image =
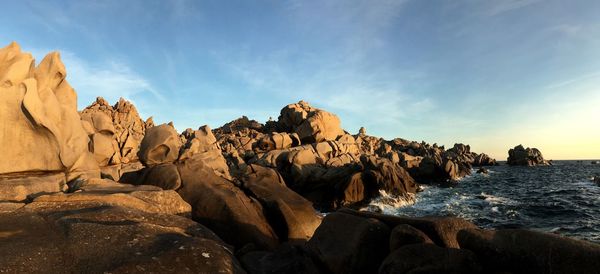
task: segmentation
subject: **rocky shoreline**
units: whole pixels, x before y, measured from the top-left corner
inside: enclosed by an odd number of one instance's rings
[[[600,245],[544,233],[522,230],[482,230],[466,220],[450,217],[410,218],[384,215],[356,210],[384,192],[411,202],[417,194],[419,184],[451,185],[472,172],[472,167],[498,164],[487,155],[471,152],[468,145],[456,144],[451,148],[397,138],[391,141],[368,135],[363,127],[356,135],[345,132],[336,114],[312,107],[303,101],[285,106],[276,120],[264,124],[242,117],[213,130],[206,126],[177,133],[173,124],[154,125],[152,118],[142,119],[133,105],[122,99],[113,106],[100,97],[83,111],[77,112],[77,95],[66,79],[67,73],[58,53],[50,53],[36,66],[31,54],[22,53],[16,42],[0,50],[0,145],[4,160],[0,162],[0,273],[370,273],[594,273],[600,266]],[[515,160],[516,164],[545,163],[538,150],[521,148],[514,149],[510,159],[536,159],[532,161]]]

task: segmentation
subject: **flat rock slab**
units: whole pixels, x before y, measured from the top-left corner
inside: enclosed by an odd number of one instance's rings
[[[21,202],[27,201],[30,198],[45,194],[60,192],[66,190],[66,177],[64,173],[47,173],[37,174],[21,173],[23,174],[1,175],[0,178],[0,201]]]
[[[133,207],[118,205],[112,205],[111,198],[82,201],[71,197],[80,197],[84,194],[61,194],[66,197],[66,202],[49,202],[47,197],[57,197],[52,195],[40,197],[31,203],[9,213],[0,213],[0,273],[195,273],[245,273],[232,253],[232,249],[207,228],[187,218],[171,214],[155,213]]]

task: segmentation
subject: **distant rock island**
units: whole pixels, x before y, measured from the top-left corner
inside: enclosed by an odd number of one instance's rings
[[[456,144],[451,148],[397,138],[391,141],[368,135],[364,127],[356,135],[343,131],[338,116],[302,101],[284,106],[278,119],[264,124],[242,117],[213,130],[207,126],[177,132],[172,123],[155,125],[152,118],[142,119],[133,105],[122,98],[113,106],[100,97],[87,108],[77,112],[77,95],[66,79],[67,73],[58,53],[49,53],[37,66],[30,54],[21,52],[19,45],[13,43],[0,50],[0,148],[3,158],[0,165],[0,272],[13,273],[300,273],[403,273],[427,271],[431,273],[487,273],[494,272],[591,273],[600,268],[600,246],[594,243],[520,229],[484,230],[461,218],[451,217],[411,218],[385,215],[357,210],[383,192],[413,203],[419,184],[452,184],[471,173],[473,166],[496,165],[488,155],[471,152],[468,145]],[[518,147],[510,151],[509,163],[544,163],[540,151]],[[325,216],[314,209],[330,213]]]
[[[507,160],[507,165],[520,166],[531,166],[546,165],[550,165],[550,162],[544,159],[541,152],[536,148],[528,148],[530,147],[524,148],[521,144],[508,151],[509,156]]]

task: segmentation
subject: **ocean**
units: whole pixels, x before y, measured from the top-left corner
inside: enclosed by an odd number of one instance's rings
[[[412,205],[385,196],[373,201],[368,208],[375,209],[386,214],[410,216],[455,216],[465,218],[484,228],[524,228],[544,231],[600,243],[600,187],[591,180],[593,176],[600,176],[600,164],[592,165],[591,161],[554,161],[552,166],[521,167],[508,166],[503,163],[499,166],[487,167],[490,174],[477,174],[475,168],[472,175],[462,178],[455,187],[446,188],[435,186],[424,186],[424,190],[416,195],[416,202]]]

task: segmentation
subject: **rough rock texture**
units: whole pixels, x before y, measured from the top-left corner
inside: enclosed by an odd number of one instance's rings
[[[544,159],[541,152],[536,148],[525,148],[521,144],[508,151],[509,156],[507,159],[507,165],[526,166],[549,165],[549,162]]]
[[[314,209],[311,203],[298,194],[286,187],[285,183],[279,174],[275,170],[257,165],[250,165],[245,175],[241,180],[243,188],[255,198],[260,201],[264,208],[272,226],[277,233],[280,239],[292,241],[305,241],[309,239],[321,222]]]
[[[274,249],[278,243],[278,237],[270,226],[264,214],[263,208],[259,201],[249,197],[245,193],[230,182],[214,174],[212,170],[205,165],[203,161],[190,159],[179,165],[178,169],[182,180],[182,186],[178,191],[185,201],[191,204],[193,209],[192,213],[193,219],[207,226],[217,233],[227,242],[241,248],[246,244],[250,243],[265,249]]]
[[[20,175],[11,174],[11,176],[4,176],[0,175],[0,202],[25,202],[40,195],[65,191],[67,188],[65,173],[59,172],[58,173],[28,174],[18,174]]]
[[[324,218],[323,223],[319,226],[314,235],[308,243],[308,246],[327,267],[333,273],[372,273],[378,267],[389,252],[388,247],[390,228],[383,223],[375,219],[358,217],[354,215],[336,212],[328,215]]]
[[[184,160],[190,158],[194,158],[197,160],[201,160],[218,175],[226,179],[230,180],[232,179],[229,168],[221,150],[219,143],[209,127],[205,125],[194,131],[188,128],[180,137],[185,142],[181,152],[179,159]]]
[[[117,205],[111,200],[115,194],[96,194],[94,198],[86,199],[72,199],[76,194],[65,194],[61,201],[50,199],[43,195],[32,203],[8,213],[0,214],[0,246],[9,248],[0,248],[0,272],[19,273],[137,273],[145,272],[164,273],[200,272],[205,273],[244,273],[229,247],[207,228],[184,217],[141,209],[136,205],[144,201],[126,200]],[[154,207],[161,203],[168,203],[173,200],[154,201],[145,201]]]
[[[163,124],[148,129],[145,136],[142,141],[138,155],[140,160],[144,165],[149,166],[164,163],[168,163],[173,162],[178,159],[180,149],[182,144],[178,134],[173,127],[167,124]]]
[[[99,173],[98,165],[88,150],[88,137],[81,123],[77,110],[77,98],[75,92],[66,80],[66,70],[57,52],[49,53],[36,67],[30,54],[21,52],[20,48],[15,42],[0,50],[0,149],[4,160],[0,162],[0,174],[33,171],[55,171],[66,172],[68,180],[81,176],[98,177]]]
[[[99,97],[92,104],[80,112],[81,119],[91,140],[90,145],[90,149],[101,166],[133,162],[139,160],[137,155],[142,140],[145,134],[146,129],[153,126],[151,118],[146,122],[141,119],[135,107],[128,101],[122,98],[112,107],[103,97]]]
[[[476,260],[476,256],[471,251],[462,249],[443,248],[432,244],[413,244],[401,247],[391,254],[384,260],[379,269],[379,274],[410,273],[466,273],[480,273],[481,267]]]
[[[283,108],[278,119],[278,127],[283,131],[297,134],[303,142],[309,143],[336,140],[338,136],[344,135],[344,132],[341,128],[341,123],[338,117],[331,113],[312,107],[305,101],[301,101],[295,104],[291,104]]]
[[[488,231],[477,229],[468,229],[459,232],[458,237],[461,247],[471,250],[481,259],[486,270],[505,271],[517,273],[597,273],[600,268],[600,245],[594,243],[572,239],[556,235],[519,229],[511,229],[495,231]]]
[[[412,178],[403,168],[387,159],[373,156],[360,156],[356,143],[352,136],[344,135],[336,141],[323,142],[310,145],[305,145],[285,150],[273,150],[266,153],[256,161],[257,164],[276,168],[283,176],[288,186],[314,203],[319,208],[325,210],[331,210],[341,206],[368,202],[371,199],[379,195],[381,191],[411,199],[411,195],[416,192],[416,184]]]
[[[341,209],[339,212],[361,216],[364,218],[374,218],[379,220],[393,228],[399,225],[406,224],[411,226],[423,232],[438,246],[452,248],[460,248],[459,242],[457,240],[457,235],[460,230],[467,229],[477,228],[474,224],[461,218],[451,217],[415,217],[411,218],[407,217],[394,216],[368,212],[361,212],[349,209]]]

